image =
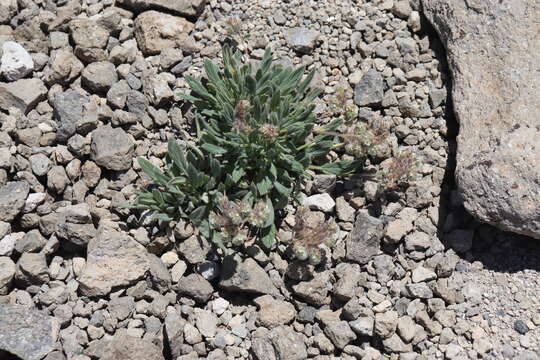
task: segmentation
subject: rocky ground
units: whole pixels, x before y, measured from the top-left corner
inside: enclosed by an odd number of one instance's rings
[[[0,0],[0,123],[0,354],[3,358],[42,359],[302,359],[537,359],[540,354],[539,270],[540,246],[538,242],[506,233],[476,222],[463,208],[452,181],[457,127],[447,100],[449,77],[443,48],[422,14],[418,1],[267,1],[180,1],[160,7],[156,0],[85,1],[81,2]],[[169,138],[193,141],[192,115],[174,95],[188,90],[183,74],[201,76],[203,58],[218,61],[223,40],[234,36],[253,60],[260,59],[266,46],[271,46],[279,62],[317,69],[316,84],[325,90],[316,111],[324,122],[335,95],[343,90],[348,102],[359,107],[358,121],[387,126],[391,134],[370,156],[370,168],[385,169],[392,158],[409,149],[418,160],[416,180],[389,195],[383,204],[376,200],[377,180],[317,175],[303,188],[314,219],[335,218],[342,234],[321,265],[315,268],[290,261],[282,244],[269,254],[256,247],[248,248],[249,255],[223,258],[185,222],[168,231],[144,215],[114,205],[131,199],[136,188],[147,184],[134,157],[143,156],[161,167]],[[280,230],[280,239],[290,238],[295,208],[290,207]]]

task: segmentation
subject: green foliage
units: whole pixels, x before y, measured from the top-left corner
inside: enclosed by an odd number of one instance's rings
[[[195,108],[198,144],[184,151],[174,140],[169,142],[166,166],[163,172],[144,159],[138,159],[142,169],[153,181],[158,188],[139,190],[132,208],[153,210],[159,220],[169,221],[184,217],[198,226],[203,236],[208,237],[221,246],[234,246],[245,245],[257,239],[268,249],[274,243],[276,231],[275,211],[283,209],[298,190],[301,180],[308,176],[307,169],[340,175],[354,173],[363,165],[363,160],[341,161],[317,166],[312,163],[317,158],[323,158],[335,145],[335,133],[343,121],[336,120],[314,133],[315,119],[313,102],[319,94],[319,90],[311,90],[309,85],[313,78],[313,71],[306,76],[304,66],[296,69],[272,64],[272,53],[268,48],[256,70],[250,63],[242,64],[240,53],[226,46],[223,50],[223,70],[207,60],[204,65],[208,81],[203,83],[191,77],[185,77],[193,93],[180,95]]]

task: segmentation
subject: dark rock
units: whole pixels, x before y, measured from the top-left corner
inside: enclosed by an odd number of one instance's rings
[[[369,215],[366,211],[359,211],[353,228],[349,234],[346,241],[346,246],[347,252],[346,257],[348,260],[364,264],[368,263],[370,259],[378,253],[380,249],[380,242],[384,234],[384,225],[382,221]]]
[[[70,90],[68,91],[55,94],[53,101],[54,119],[57,123],[58,126],[57,131],[57,140],[61,142],[66,142],[70,137],[76,133],[77,128],[77,124],[83,116],[84,105],[89,102],[89,97],[82,95],[75,91]]]
[[[23,210],[30,190],[29,185],[25,182],[19,181],[17,182],[10,182],[0,188],[0,221],[10,222]]]
[[[516,330],[519,334],[523,335],[527,333],[530,329],[529,328],[525,322],[521,320],[516,320],[514,323],[514,330]]]
[[[364,106],[379,105],[382,101],[384,97],[384,89],[383,78],[381,74],[375,70],[371,69],[364,75],[359,83],[355,85],[354,94],[354,103],[360,106]]]
[[[37,360],[41,359],[52,351],[58,336],[59,327],[59,323],[49,316],[44,311],[30,310],[26,306],[14,305],[0,304],[0,350],[8,352],[25,360]]]

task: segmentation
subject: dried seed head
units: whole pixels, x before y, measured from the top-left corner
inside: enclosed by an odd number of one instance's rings
[[[245,122],[245,118],[248,110],[251,105],[248,100],[240,100],[237,104],[235,108],[234,116],[234,120],[232,128],[235,132],[245,131],[250,129],[249,125]]]
[[[293,251],[294,255],[298,260],[303,261],[307,259],[308,257],[308,252],[305,246],[298,244],[293,247]]]
[[[269,139],[275,139],[279,134],[279,128],[273,124],[265,123],[259,127],[259,132],[265,137]]]
[[[308,252],[308,262],[312,265],[318,265],[321,261],[321,253],[319,248],[311,247]]]

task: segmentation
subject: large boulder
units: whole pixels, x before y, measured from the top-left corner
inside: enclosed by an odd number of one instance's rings
[[[540,22],[540,3],[536,1],[518,0],[510,1],[488,0],[480,1],[454,0],[422,0],[425,14],[436,30],[446,48],[448,60],[453,79],[452,92],[455,114],[459,124],[456,177],[458,188],[466,209],[478,219],[503,229],[540,239],[540,208],[537,203],[540,190],[540,98],[538,91],[540,87]]]
[[[24,360],[37,360],[41,359],[53,350],[58,336],[60,325],[55,319],[49,316],[43,311],[32,310],[25,306],[17,305],[0,304],[0,358],[5,359],[11,358],[6,352]]]

